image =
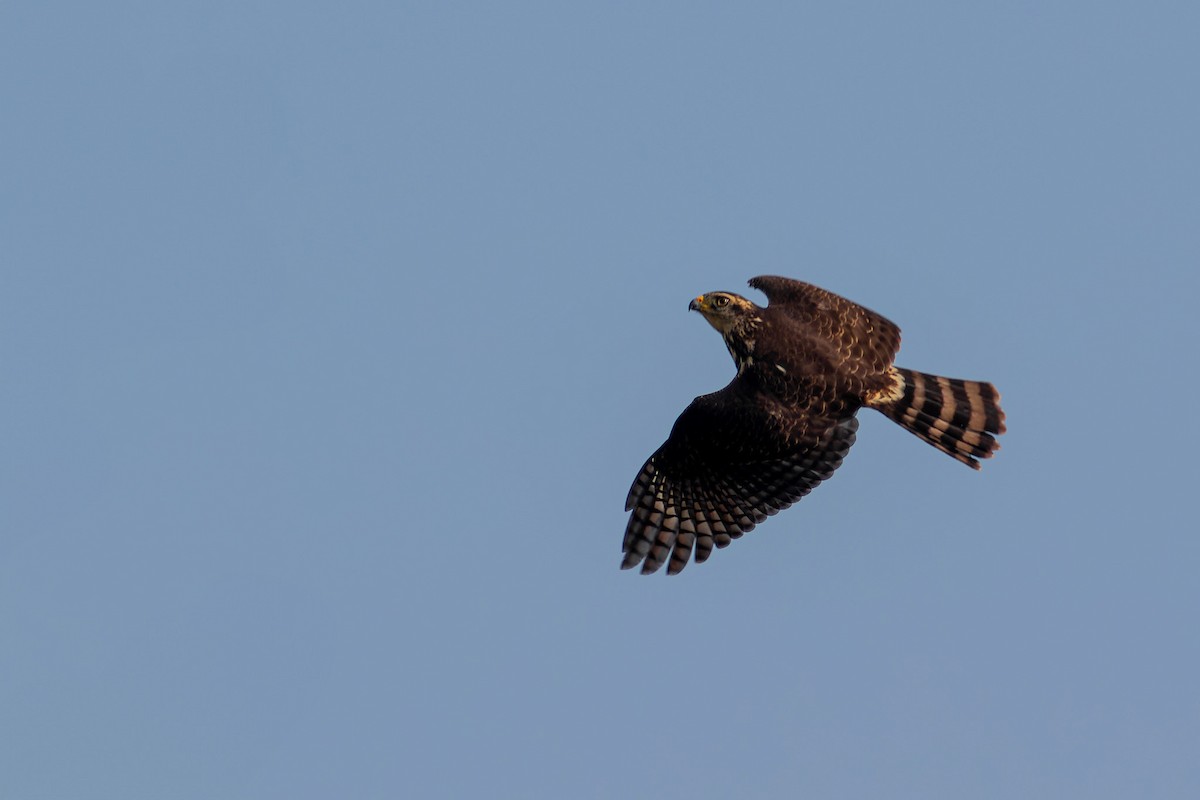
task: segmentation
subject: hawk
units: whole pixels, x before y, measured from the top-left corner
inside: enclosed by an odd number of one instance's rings
[[[668,575],[680,573],[692,557],[698,564],[772,515],[794,504],[834,473],[855,441],[860,407],[876,409],[939,450],[975,470],[1000,447],[994,437],[1006,430],[997,390],[988,383],[935,376],[893,366],[901,340],[899,327],[879,314],[813,285],[783,277],[759,276],[748,283],[768,296],[768,305],[762,308],[738,294],[721,291],[700,295],[689,303],[721,334],[738,372],[722,390],[695,398],[676,421],[666,442],[644,463],[628,494],[625,510],[631,512],[623,543],[623,570],[641,565],[641,574],[653,574],[666,562]]]

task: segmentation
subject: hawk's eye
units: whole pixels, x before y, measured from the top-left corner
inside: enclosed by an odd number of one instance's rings
[[[719,295],[713,298],[712,303],[714,307],[719,308],[724,307],[728,305],[730,301],[730,297],[723,295]]]

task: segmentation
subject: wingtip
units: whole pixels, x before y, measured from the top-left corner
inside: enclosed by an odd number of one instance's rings
[[[661,568],[662,564],[660,563],[655,563],[650,559],[646,559],[642,564],[640,572],[641,575],[651,575],[656,573]]]

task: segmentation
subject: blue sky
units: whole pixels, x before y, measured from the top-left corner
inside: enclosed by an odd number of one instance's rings
[[[712,4],[708,3],[9,3],[0,8],[0,365],[0,496],[0,795],[13,798],[524,797],[1182,797],[1200,792],[1200,642],[1195,633],[1200,545],[1193,507],[1197,426],[1186,404],[1199,394],[1193,308],[1200,278],[1200,108],[1195,101],[1200,11],[1186,3]],[[627,485],[687,402],[732,377],[725,347],[686,303],[764,272],[806,279],[883,312],[905,330],[900,365],[998,384],[1010,422],[999,456],[974,474],[870,411],[843,469],[800,504],[676,579],[618,571]]]

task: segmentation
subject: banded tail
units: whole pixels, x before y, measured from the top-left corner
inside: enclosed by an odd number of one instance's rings
[[[978,459],[990,458],[999,447],[994,435],[1005,433],[1005,415],[999,405],[1000,395],[990,383],[953,379],[893,367],[890,371],[895,381],[890,389],[868,396],[866,404],[878,410],[920,438],[959,461],[975,469],[981,468]]]

